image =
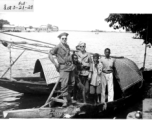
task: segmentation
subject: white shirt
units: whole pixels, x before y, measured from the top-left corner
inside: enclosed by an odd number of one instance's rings
[[[100,61],[103,65],[103,69],[106,70],[113,70],[114,62],[115,59],[110,57],[111,58],[102,57],[101,56]]]

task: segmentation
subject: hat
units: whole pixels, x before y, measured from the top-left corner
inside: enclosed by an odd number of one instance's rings
[[[80,41],[78,45],[76,46],[86,46],[86,43]]]
[[[67,36],[66,37],[70,34],[63,32],[65,33],[62,33],[57,37],[60,38],[63,36]]]

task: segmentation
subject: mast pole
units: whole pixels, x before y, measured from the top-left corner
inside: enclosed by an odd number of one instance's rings
[[[145,65],[147,53],[147,44],[145,44],[145,49],[144,58],[143,67],[143,71],[145,69]]]
[[[12,77],[12,67],[11,63],[12,61],[11,48],[11,43],[9,47],[10,59],[10,81]]]
[[[147,26],[147,31],[145,43],[145,50],[144,57],[143,66],[143,70],[145,70],[146,59],[147,53],[147,46],[148,40],[147,42],[148,37],[148,33],[149,25],[148,27],[149,22],[149,18],[148,17]]]

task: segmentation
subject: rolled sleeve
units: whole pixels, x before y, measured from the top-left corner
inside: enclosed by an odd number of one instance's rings
[[[50,50],[50,54],[55,55],[56,55],[58,50],[58,46],[56,46]]]

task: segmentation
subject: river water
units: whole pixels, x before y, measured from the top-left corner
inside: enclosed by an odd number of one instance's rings
[[[69,32],[68,43],[71,49],[75,49],[75,47],[79,42],[80,41],[86,42],[87,47],[86,50],[90,52],[103,54],[104,49],[106,48],[110,48],[111,50],[111,55],[116,56],[123,56],[128,58],[132,60],[136,63],[139,68],[141,68],[143,64],[144,54],[144,50],[145,46],[143,44],[142,46],[143,40],[139,39],[133,39],[134,34],[130,33],[117,33],[113,32],[101,33],[97,34],[89,32]],[[15,109],[22,109],[36,107],[41,106],[45,101],[47,97],[47,96],[29,96],[13,91],[0,87],[0,117],[2,117],[2,111],[6,110]],[[12,77],[20,77],[39,76],[39,74],[33,74],[33,71],[35,63],[37,59],[46,57],[49,55],[45,54],[31,51],[26,51],[19,59],[14,65],[12,68]],[[12,34],[28,38],[42,41],[54,44],[58,44],[59,42],[58,38],[56,37],[58,36],[60,32],[55,32],[51,33],[10,33]],[[8,48],[3,46],[4,45],[0,44],[0,76],[3,76],[2,75],[9,66],[10,62],[10,56]],[[0,39],[4,40],[13,41],[25,41],[29,43],[36,43],[31,41],[27,41],[23,39],[10,36],[0,33]],[[152,56],[152,49],[149,48],[147,49],[146,68],[151,68],[152,66],[151,58]],[[12,60],[14,61],[23,50],[13,49],[11,50]],[[125,118],[126,116],[126,111],[124,111],[124,115],[122,116],[118,115],[118,118]],[[36,48],[46,50],[48,53],[49,49],[45,48],[41,48],[35,47]],[[10,77],[10,72],[9,72],[3,77]],[[132,108],[136,110],[140,106],[136,105]]]

